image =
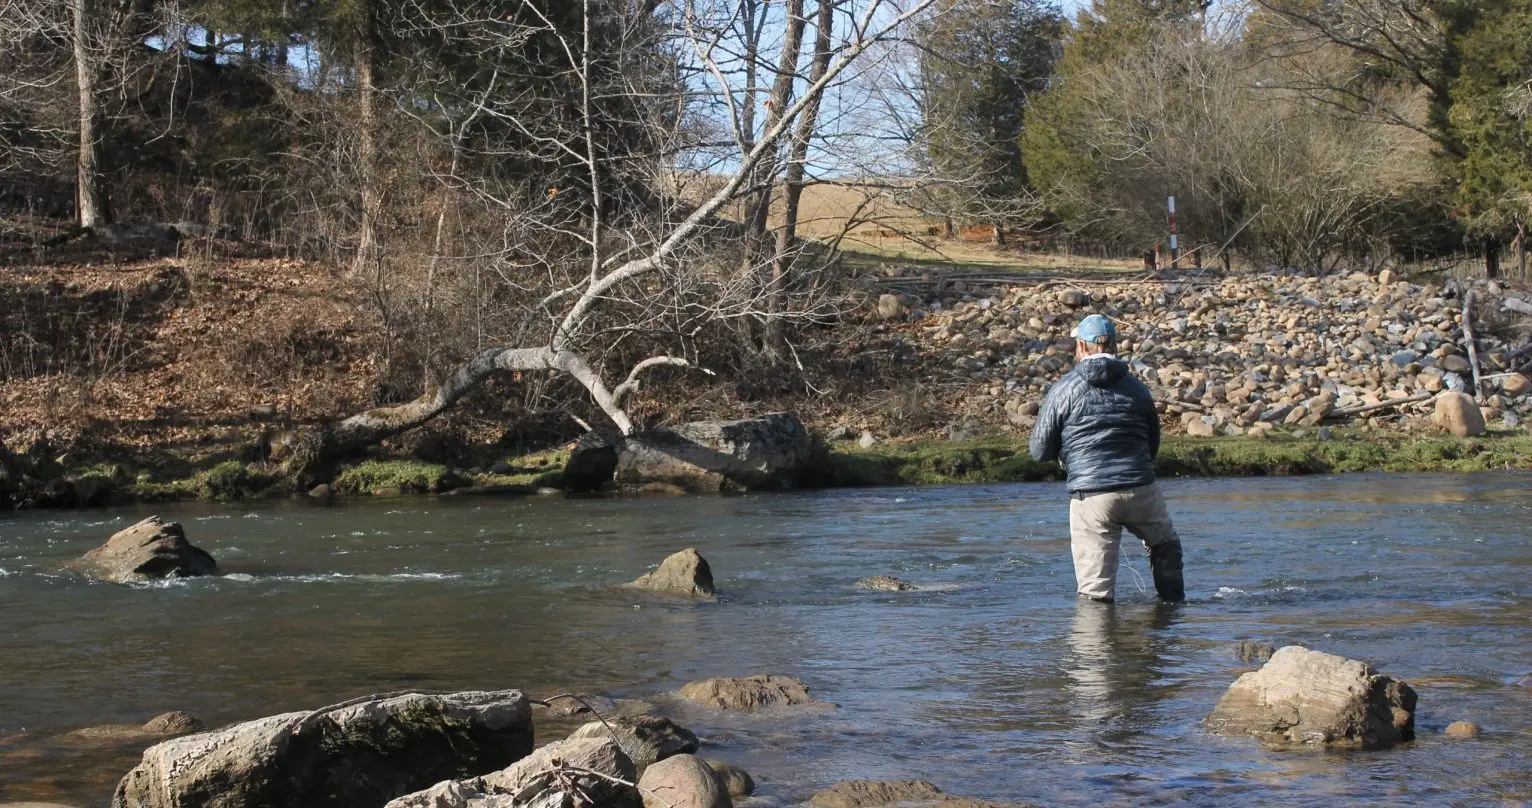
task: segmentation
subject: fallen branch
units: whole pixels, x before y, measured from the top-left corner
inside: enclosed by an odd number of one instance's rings
[[[1326,419],[1336,419],[1347,418],[1371,412],[1430,400],[1434,395],[1430,393],[1423,392],[1404,398],[1392,399],[1375,403],[1334,410],[1326,416]]]

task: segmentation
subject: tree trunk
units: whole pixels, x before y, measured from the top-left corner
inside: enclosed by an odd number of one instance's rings
[[[76,211],[77,225],[89,229],[111,223],[112,217],[104,181],[101,150],[101,131],[98,95],[99,69],[96,52],[102,43],[92,40],[90,30],[99,24],[99,11],[90,0],[74,0],[74,22],[72,36],[73,53],[76,73],[79,133],[77,162]]]
[[[1003,223],[997,222],[993,224],[993,244],[998,247],[1003,247],[1007,244],[1005,227]]]
[[[1518,278],[1525,280],[1527,264],[1526,235],[1526,222],[1524,218],[1516,217],[1517,233],[1515,241]]]
[[[788,0],[786,27],[776,76],[768,103],[764,129],[769,130],[779,121],[791,99],[806,20],[803,15],[803,0]],[[751,173],[752,184],[761,186],[754,194],[747,213],[744,247],[743,265],[746,271],[752,271],[764,242],[773,189],[780,161],[773,157],[762,161],[758,170]]]
[[[1483,257],[1485,266],[1486,278],[1493,279],[1498,278],[1500,274],[1499,240],[1493,236],[1485,236],[1483,240]]]
[[[953,239],[957,237],[958,233],[954,220],[949,215],[944,218],[944,237],[948,239]]]
[[[380,204],[377,171],[377,114],[375,98],[375,66],[376,56],[371,3],[365,3],[363,9],[362,32],[358,42],[355,59],[357,102],[358,150],[358,167],[360,190],[360,216],[357,246],[352,272],[359,274],[374,263],[377,246],[377,223]]]
[[[806,158],[816,127],[822,96],[816,96],[803,111],[792,139],[784,181],[784,223],[778,234],[768,296],[768,312],[772,317],[767,324],[767,345],[775,352],[782,343],[781,321],[775,316],[784,311],[793,258],[800,204],[806,172]],[[831,56],[834,0],[819,0],[815,47],[809,79],[810,84],[819,81],[828,69]]]

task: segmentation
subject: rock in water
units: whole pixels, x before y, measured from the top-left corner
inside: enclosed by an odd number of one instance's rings
[[[180,524],[176,522],[165,522],[158,516],[152,516],[111,536],[103,545],[92,550],[65,566],[90,577],[116,583],[142,582],[161,579],[219,574],[214,558],[188,541]]]
[[[1436,397],[1432,421],[1441,428],[1458,437],[1471,437],[1483,434],[1486,428],[1485,420],[1481,411],[1471,396],[1461,392],[1444,392]]]
[[[1273,645],[1266,642],[1241,640],[1236,647],[1236,656],[1242,662],[1253,664],[1263,664],[1268,661],[1275,652]]]
[[[1413,739],[1416,693],[1407,683],[1379,673],[1366,663],[1293,645],[1279,649],[1260,670],[1240,675],[1204,722],[1212,731],[1224,734],[1248,734],[1275,744],[1380,749]]]
[[[878,575],[858,579],[855,583],[855,587],[876,591],[914,591],[920,587],[893,576]]]
[[[646,808],[732,808],[732,801],[728,792],[709,766],[694,755],[682,754],[665,759],[647,768],[638,783]]]
[[[709,563],[693,548],[688,548],[668,556],[657,569],[631,582],[629,586],[689,596],[710,598],[715,595],[714,582]]]
[[[323,806],[380,806],[395,798],[464,773],[477,774],[497,770],[530,754],[533,744],[530,704],[521,691],[476,691],[437,696],[418,694],[363,700],[317,711],[288,713],[159,743],[145,751],[141,763],[121,780],[112,799],[112,808],[319,808]]]
[[[692,732],[668,719],[656,716],[615,716],[606,720],[587,723],[571,734],[569,739],[590,738],[615,740],[623,751],[641,772],[651,765],[674,755],[694,753],[699,749],[699,739]]]
[[[810,697],[806,685],[795,677],[772,675],[757,675],[746,677],[716,677],[689,683],[681,688],[680,695],[693,702],[718,709],[752,712],[770,708],[820,703]]]
[[[698,422],[648,430],[621,439],[614,476],[618,487],[636,488],[655,483],[671,485],[692,493],[752,490],[776,490],[796,487],[812,456],[812,439],[800,421],[789,413],[774,413],[756,418],[734,421]]]
[[[838,783],[815,794],[809,799],[809,805],[815,808],[870,808],[895,804],[908,804],[931,803],[943,801],[947,795],[930,782],[922,780],[888,781],[851,780]]]
[[[1447,736],[1460,738],[1471,738],[1478,737],[1481,733],[1481,728],[1473,722],[1460,720],[1453,722],[1446,727],[1444,731]]]
[[[703,759],[704,763],[711,769],[726,792],[732,797],[746,796],[753,793],[756,787],[752,776],[742,768],[726,762],[713,759]]]

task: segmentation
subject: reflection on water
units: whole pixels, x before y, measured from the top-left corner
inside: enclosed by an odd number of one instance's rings
[[[1076,602],[1067,545],[1067,503],[1060,485],[983,486],[673,500],[422,500],[332,508],[179,506],[167,510],[229,575],[143,587],[92,585],[51,571],[146,511],[31,514],[0,522],[0,799],[99,805],[138,753],[139,743],[66,734],[89,724],[140,722],[163,710],[184,709],[215,725],[386,690],[523,687],[540,696],[571,688],[651,699],[703,736],[708,753],[746,766],[774,801],[791,801],[840,778],[927,778],[958,794],[1051,806],[1174,805],[1497,805],[1532,799],[1523,739],[1532,728],[1532,668],[1526,475],[1495,474],[1167,482],[1186,550],[1190,602],[1169,608],[1154,602],[1143,557],[1126,553],[1117,605]],[[1421,695],[1418,743],[1382,754],[1281,753],[1203,733],[1199,721],[1242,668],[1232,652],[1239,639],[1301,644],[1361,658],[1415,682]],[[693,678],[758,672],[798,674],[837,711],[791,717],[725,716],[685,706],[666,694]],[[656,599],[612,588],[682,546],[697,546],[711,562],[723,596],[715,605]],[[928,587],[920,592],[863,592],[854,580],[889,573]],[[1449,743],[1440,730],[1458,718],[1485,725],[1482,739]]]

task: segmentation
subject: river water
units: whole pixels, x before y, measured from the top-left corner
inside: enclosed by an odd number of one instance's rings
[[[1061,484],[876,489],[733,497],[610,499],[400,499],[322,508],[286,504],[161,506],[229,575],[139,588],[86,583],[50,570],[150,512],[142,509],[32,513],[0,521],[0,800],[50,800],[80,807],[102,805],[139,750],[62,735],[87,725],[140,721],[176,708],[216,725],[391,690],[521,688],[538,697],[570,689],[649,699],[703,737],[705,753],[747,767],[772,803],[790,804],[839,779],[924,777],[954,794],[1046,806],[1247,805],[1522,805],[1531,798],[1532,612],[1529,475],[1487,474],[1166,481],[1167,494],[1185,542],[1189,603],[1157,607],[1142,554],[1126,553],[1115,607],[1076,603],[1068,557],[1067,504]],[[1242,667],[1233,650],[1240,639],[1298,644],[1355,657],[1414,682],[1420,696],[1416,742],[1398,750],[1363,753],[1280,752],[1205,733],[1199,723]],[[665,694],[698,677],[763,673],[795,674],[838,710],[765,718],[687,710]],[[713,565],[721,602],[685,603],[610,588],[685,546],[696,546]],[[873,574],[893,574],[932,590],[901,593],[859,591],[852,582]],[[1480,739],[1448,739],[1441,729],[1458,718],[1484,725]]]

